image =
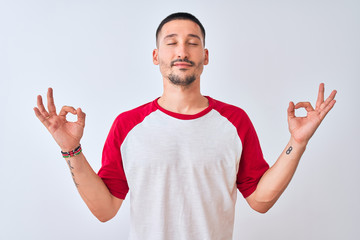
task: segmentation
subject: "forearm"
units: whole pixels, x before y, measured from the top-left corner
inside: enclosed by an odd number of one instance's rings
[[[332,108],[336,102],[334,99],[337,92],[333,90],[329,97],[324,102],[324,84],[320,84],[319,89],[318,98],[316,104],[316,108],[314,109],[309,102],[300,102],[295,105],[293,102],[289,102],[288,113],[288,121],[291,138],[288,144],[276,162],[263,176],[257,186],[257,189],[248,197],[246,199],[252,208],[260,212],[265,212],[271,208],[286,188],[293,176],[295,172],[300,159],[305,149],[308,142],[326,115]],[[307,112],[306,117],[295,117],[295,110],[300,108],[305,108]]]
[[[307,144],[300,144],[291,138],[289,142],[275,163],[262,177],[257,186],[257,188],[252,195],[250,195],[247,199],[252,208],[260,212],[265,212],[271,208],[275,203],[284,191],[288,185],[292,178],[295,172],[301,157],[305,150]]]
[[[79,155],[68,158],[65,159],[70,169],[73,180],[82,198],[87,205],[91,212],[101,221],[106,221],[110,219],[115,216],[120,206],[121,206],[122,200],[116,198],[111,194],[106,186],[100,177],[96,174],[87,161],[83,153],[80,153]]]
[[[122,203],[122,200],[115,197],[111,194],[102,180],[93,170],[82,153],[76,155],[79,149],[73,149],[77,147],[83,135],[86,114],[80,108],[76,109],[70,106],[63,106],[59,114],[57,114],[53,96],[53,91],[50,87],[47,94],[48,106],[48,112],[44,107],[41,95],[37,96],[37,105],[34,109],[35,114],[37,117],[48,130],[62,150],[63,154],[66,158],[67,163],[69,167],[75,184],[81,196],[93,214],[101,221],[106,221],[112,218],[116,214]],[[67,113],[71,113],[77,115],[77,122],[70,122],[66,120]]]

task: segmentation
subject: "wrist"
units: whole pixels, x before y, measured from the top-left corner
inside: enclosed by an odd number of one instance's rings
[[[81,145],[80,143],[76,143],[78,144],[73,144],[66,146],[60,146],[61,152],[68,152],[72,151]]]
[[[294,147],[300,148],[304,148],[305,149],[308,143],[308,141],[302,140],[304,141],[300,141],[296,139],[292,136],[290,138],[289,144]]]
[[[77,147],[72,150],[68,151],[61,151],[61,153],[64,158],[68,158],[76,156],[80,154],[81,154],[82,150],[81,145],[80,143]]]

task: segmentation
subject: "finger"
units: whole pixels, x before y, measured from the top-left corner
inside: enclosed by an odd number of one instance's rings
[[[332,109],[336,102],[336,100],[332,100],[320,113],[320,116],[321,120],[324,119],[328,112]]]
[[[293,102],[291,101],[289,104],[287,111],[288,115],[288,118],[292,118],[295,117],[295,107]]]
[[[322,105],[321,103],[320,109],[322,110],[326,108],[330,103],[331,101],[332,103],[332,99],[333,101],[337,93],[336,89],[335,91],[334,89],[329,96],[325,101],[325,103],[324,101]]]
[[[316,109],[319,109],[321,104],[324,102],[324,83],[321,83],[319,87],[318,96],[316,104]]]
[[[59,116],[66,117],[66,116],[69,112],[73,114],[76,114],[76,111],[74,107],[68,106],[63,106],[60,112],[59,111]]]
[[[85,126],[85,120],[86,114],[80,109],[82,108],[78,108],[77,111],[77,118],[78,116],[77,120],[77,124],[78,122],[81,126]]]
[[[295,109],[304,108],[305,108],[307,112],[314,111],[314,109],[311,104],[310,102],[300,102],[295,105]]]
[[[35,107],[34,110],[35,114],[40,121],[47,127],[48,127],[49,123],[47,120],[49,117],[45,117],[40,111],[39,109]]]
[[[47,97],[47,101],[49,113],[51,115],[56,115],[56,108],[54,102],[53,94],[53,90],[52,88],[48,88]]]
[[[38,95],[37,98],[37,104],[39,112],[46,117],[50,116],[49,115],[49,114],[46,110],[43,104],[42,98],[41,95]]]

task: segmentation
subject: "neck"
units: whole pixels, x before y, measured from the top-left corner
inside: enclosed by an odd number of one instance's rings
[[[184,86],[177,86],[171,83],[170,84],[168,79],[164,79],[164,91],[161,97],[159,98],[158,103],[161,107],[169,111],[182,114],[195,114],[202,111],[208,107],[208,99],[200,94],[200,85],[198,79],[193,82],[190,86],[182,87]]]

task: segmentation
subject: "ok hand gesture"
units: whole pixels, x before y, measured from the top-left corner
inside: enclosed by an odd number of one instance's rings
[[[315,110],[309,102],[300,102],[295,105],[291,101],[288,108],[288,118],[289,130],[293,139],[297,142],[301,144],[306,144],[310,139],[320,124],[327,114],[332,108],[336,102],[334,99],[337,92],[333,90],[329,97],[324,101],[324,84],[322,83],[319,87],[318,96]],[[307,117],[295,117],[295,110],[300,108],[305,108],[307,112]]]
[[[76,109],[70,106],[63,106],[58,115],[56,112],[56,108],[54,103],[53,92],[52,88],[49,88],[47,94],[48,112],[45,108],[43,104],[42,97],[39,95],[37,98],[37,105],[34,109],[35,114],[40,121],[41,121],[51,134],[59,146],[60,146],[61,150],[65,152],[73,150],[79,146],[83,133],[85,125],[85,114],[80,108]],[[66,114],[71,113],[77,116],[77,122],[68,122],[66,119]]]

